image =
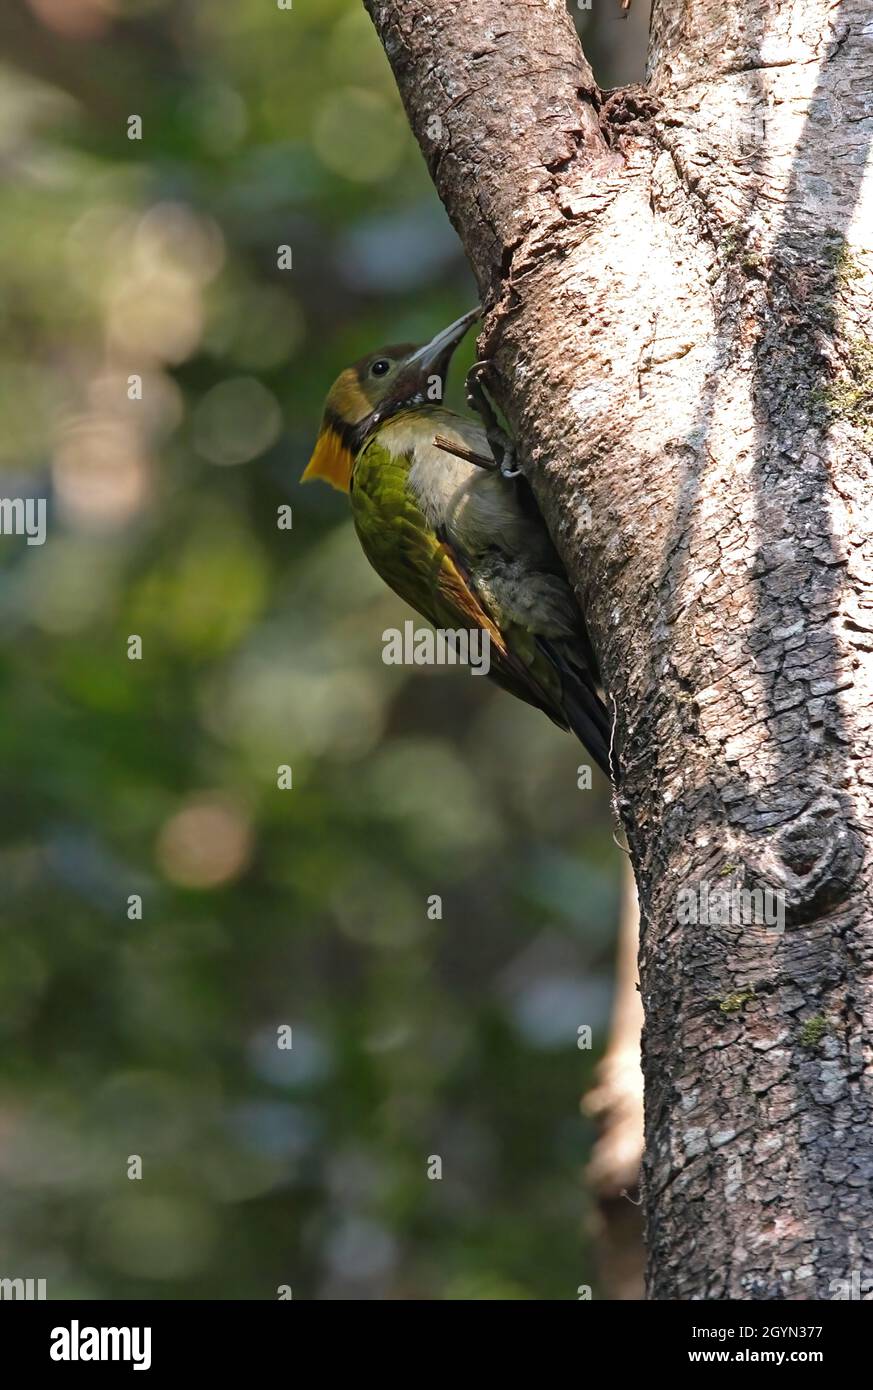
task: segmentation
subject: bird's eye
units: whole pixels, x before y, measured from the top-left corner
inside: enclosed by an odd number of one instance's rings
[[[388,359],[378,359],[372,365],[370,369],[371,375],[378,377],[384,376],[390,370],[391,364]]]

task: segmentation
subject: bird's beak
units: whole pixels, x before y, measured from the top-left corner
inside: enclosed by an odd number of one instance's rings
[[[438,333],[428,343],[417,349],[407,361],[406,366],[412,367],[423,375],[433,374],[444,377],[449,365],[452,355],[472,324],[481,317],[481,306],[477,306]]]

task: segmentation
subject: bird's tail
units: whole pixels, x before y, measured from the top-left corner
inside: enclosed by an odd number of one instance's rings
[[[560,675],[562,684],[562,713],[568,726],[608,778],[613,779],[610,754],[611,738],[611,717],[598,693],[594,676],[579,658],[577,651],[568,643],[558,643],[542,638],[538,641]]]

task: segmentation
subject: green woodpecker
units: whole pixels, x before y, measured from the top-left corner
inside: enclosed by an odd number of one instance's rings
[[[597,691],[597,670],[585,623],[529,487],[522,475],[508,470],[493,429],[441,406],[447,370],[454,350],[480,312],[477,307],[420,347],[394,345],[371,353],[340,374],[328,394],[320,432],[303,480],[318,478],[349,494],[356,531],[368,560],[388,585],[438,629],[478,629],[489,635],[490,673],[502,687],[543,711],[562,728],[572,730],[608,777],[610,720]]]

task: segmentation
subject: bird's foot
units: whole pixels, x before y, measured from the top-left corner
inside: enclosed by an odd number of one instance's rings
[[[473,363],[466,377],[465,386],[467,403],[482,419],[489,445],[494,456],[495,464],[504,478],[510,479],[520,476],[522,470],[517,466],[514,447],[508,436],[499,423],[496,413],[482,383],[482,377],[490,364],[488,360],[481,360]]]

